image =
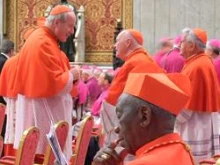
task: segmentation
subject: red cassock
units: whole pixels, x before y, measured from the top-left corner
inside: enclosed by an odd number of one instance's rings
[[[109,89],[109,93],[106,99],[107,102],[115,106],[119,97],[122,93],[126,83],[129,73],[162,73],[164,72],[153,60],[144,49],[140,48],[141,49],[138,49],[128,56],[128,58],[126,59],[124,64],[120,69],[116,75]]]

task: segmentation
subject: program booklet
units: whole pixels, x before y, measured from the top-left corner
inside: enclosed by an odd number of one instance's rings
[[[51,147],[54,154],[56,160],[55,161],[55,165],[69,165],[68,161],[66,159],[64,154],[61,149],[60,145],[57,138],[55,130],[53,126],[53,122],[51,120],[51,123],[50,132],[46,135],[49,143]]]

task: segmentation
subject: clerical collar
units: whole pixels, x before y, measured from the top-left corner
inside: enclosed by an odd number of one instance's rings
[[[2,52],[0,53],[8,59],[10,57],[8,55]]]
[[[145,50],[141,47],[136,49],[125,58],[124,61],[126,61],[132,57],[134,55],[138,53],[142,53],[147,54]]]

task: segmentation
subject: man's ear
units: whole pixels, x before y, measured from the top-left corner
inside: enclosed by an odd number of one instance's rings
[[[191,44],[190,47],[190,48],[192,51],[195,50],[196,46],[196,44],[194,43],[189,43]]]
[[[145,128],[146,127],[150,124],[151,118],[151,110],[149,106],[145,107],[147,106],[144,106],[140,108],[139,113],[140,111],[141,121],[140,126]]]
[[[54,22],[55,25],[59,25],[58,24],[60,20],[59,19],[55,19]]]
[[[132,42],[132,39],[130,38],[129,37],[126,41],[127,48],[128,46],[129,48]]]

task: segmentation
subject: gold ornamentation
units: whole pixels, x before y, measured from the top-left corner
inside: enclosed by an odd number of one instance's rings
[[[88,2],[88,3],[85,8],[86,14],[88,14],[89,18],[93,21],[95,21],[99,19],[105,14],[103,3],[102,3],[99,1],[95,2],[97,3],[92,2]]]
[[[86,52],[86,62],[96,63],[100,64],[101,63],[107,64],[106,63],[110,64],[109,61],[112,61],[112,52],[110,51],[108,52]]]
[[[7,1],[6,9],[7,13],[6,14],[6,22],[7,20],[6,26],[7,26],[5,31],[6,33],[7,38],[8,38],[13,41],[15,42],[15,48],[16,46],[16,34],[17,36],[16,27],[16,14],[17,0],[13,1],[11,1],[5,0],[5,4]]]
[[[132,28],[133,22],[133,0],[108,0],[110,1],[100,0],[98,2],[99,6],[97,6],[97,0],[69,0],[68,2],[75,5],[78,9],[81,4],[87,9],[87,7],[89,11],[85,10],[86,22],[85,30],[86,34],[86,62],[99,63],[111,63],[112,61],[113,38],[117,19],[121,19],[123,23],[123,27],[128,28]],[[60,0],[14,0],[12,1],[4,0],[5,2],[7,1],[7,14],[6,20],[8,20],[7,25],[6,31],[8,38],[14,41],[16,46],[17,52],[23,44],[23,35],[24,31],[30,27],[36,27],[36,19],[41,16],[48,6],[56,3],[60,3]],[[94,9],[92,13],[90,13],[90,9]]]
[[[121,10],[116,6],[123,6],[122,1],[120,0],[121,1],[117,1],[111,6],[110,11],[112,14],[114,18],[121,18]]]
[[[185,144],[185,149],[189,152],[191,152],[192,151],[190,146],[187,144]]]
[[[114,40],[114,37],[112,33],[112,29],[108,26],[106,26],[101,29],[100,30],[97,36],[97,40],[98,39],[101,44],[102,42],[102,48],[104,48],[106,50],[112,49],[112,44]]]
[[[7,3],[6,5],[7,1],[5,0],[3,0],[3,34],[6,35],[7,33],[6,28],[7,30],[7,20],[6,22],[7,18]]]
[[[132,28],[133,26],[133,0],[123,0],[123,24],[124,28]]]

